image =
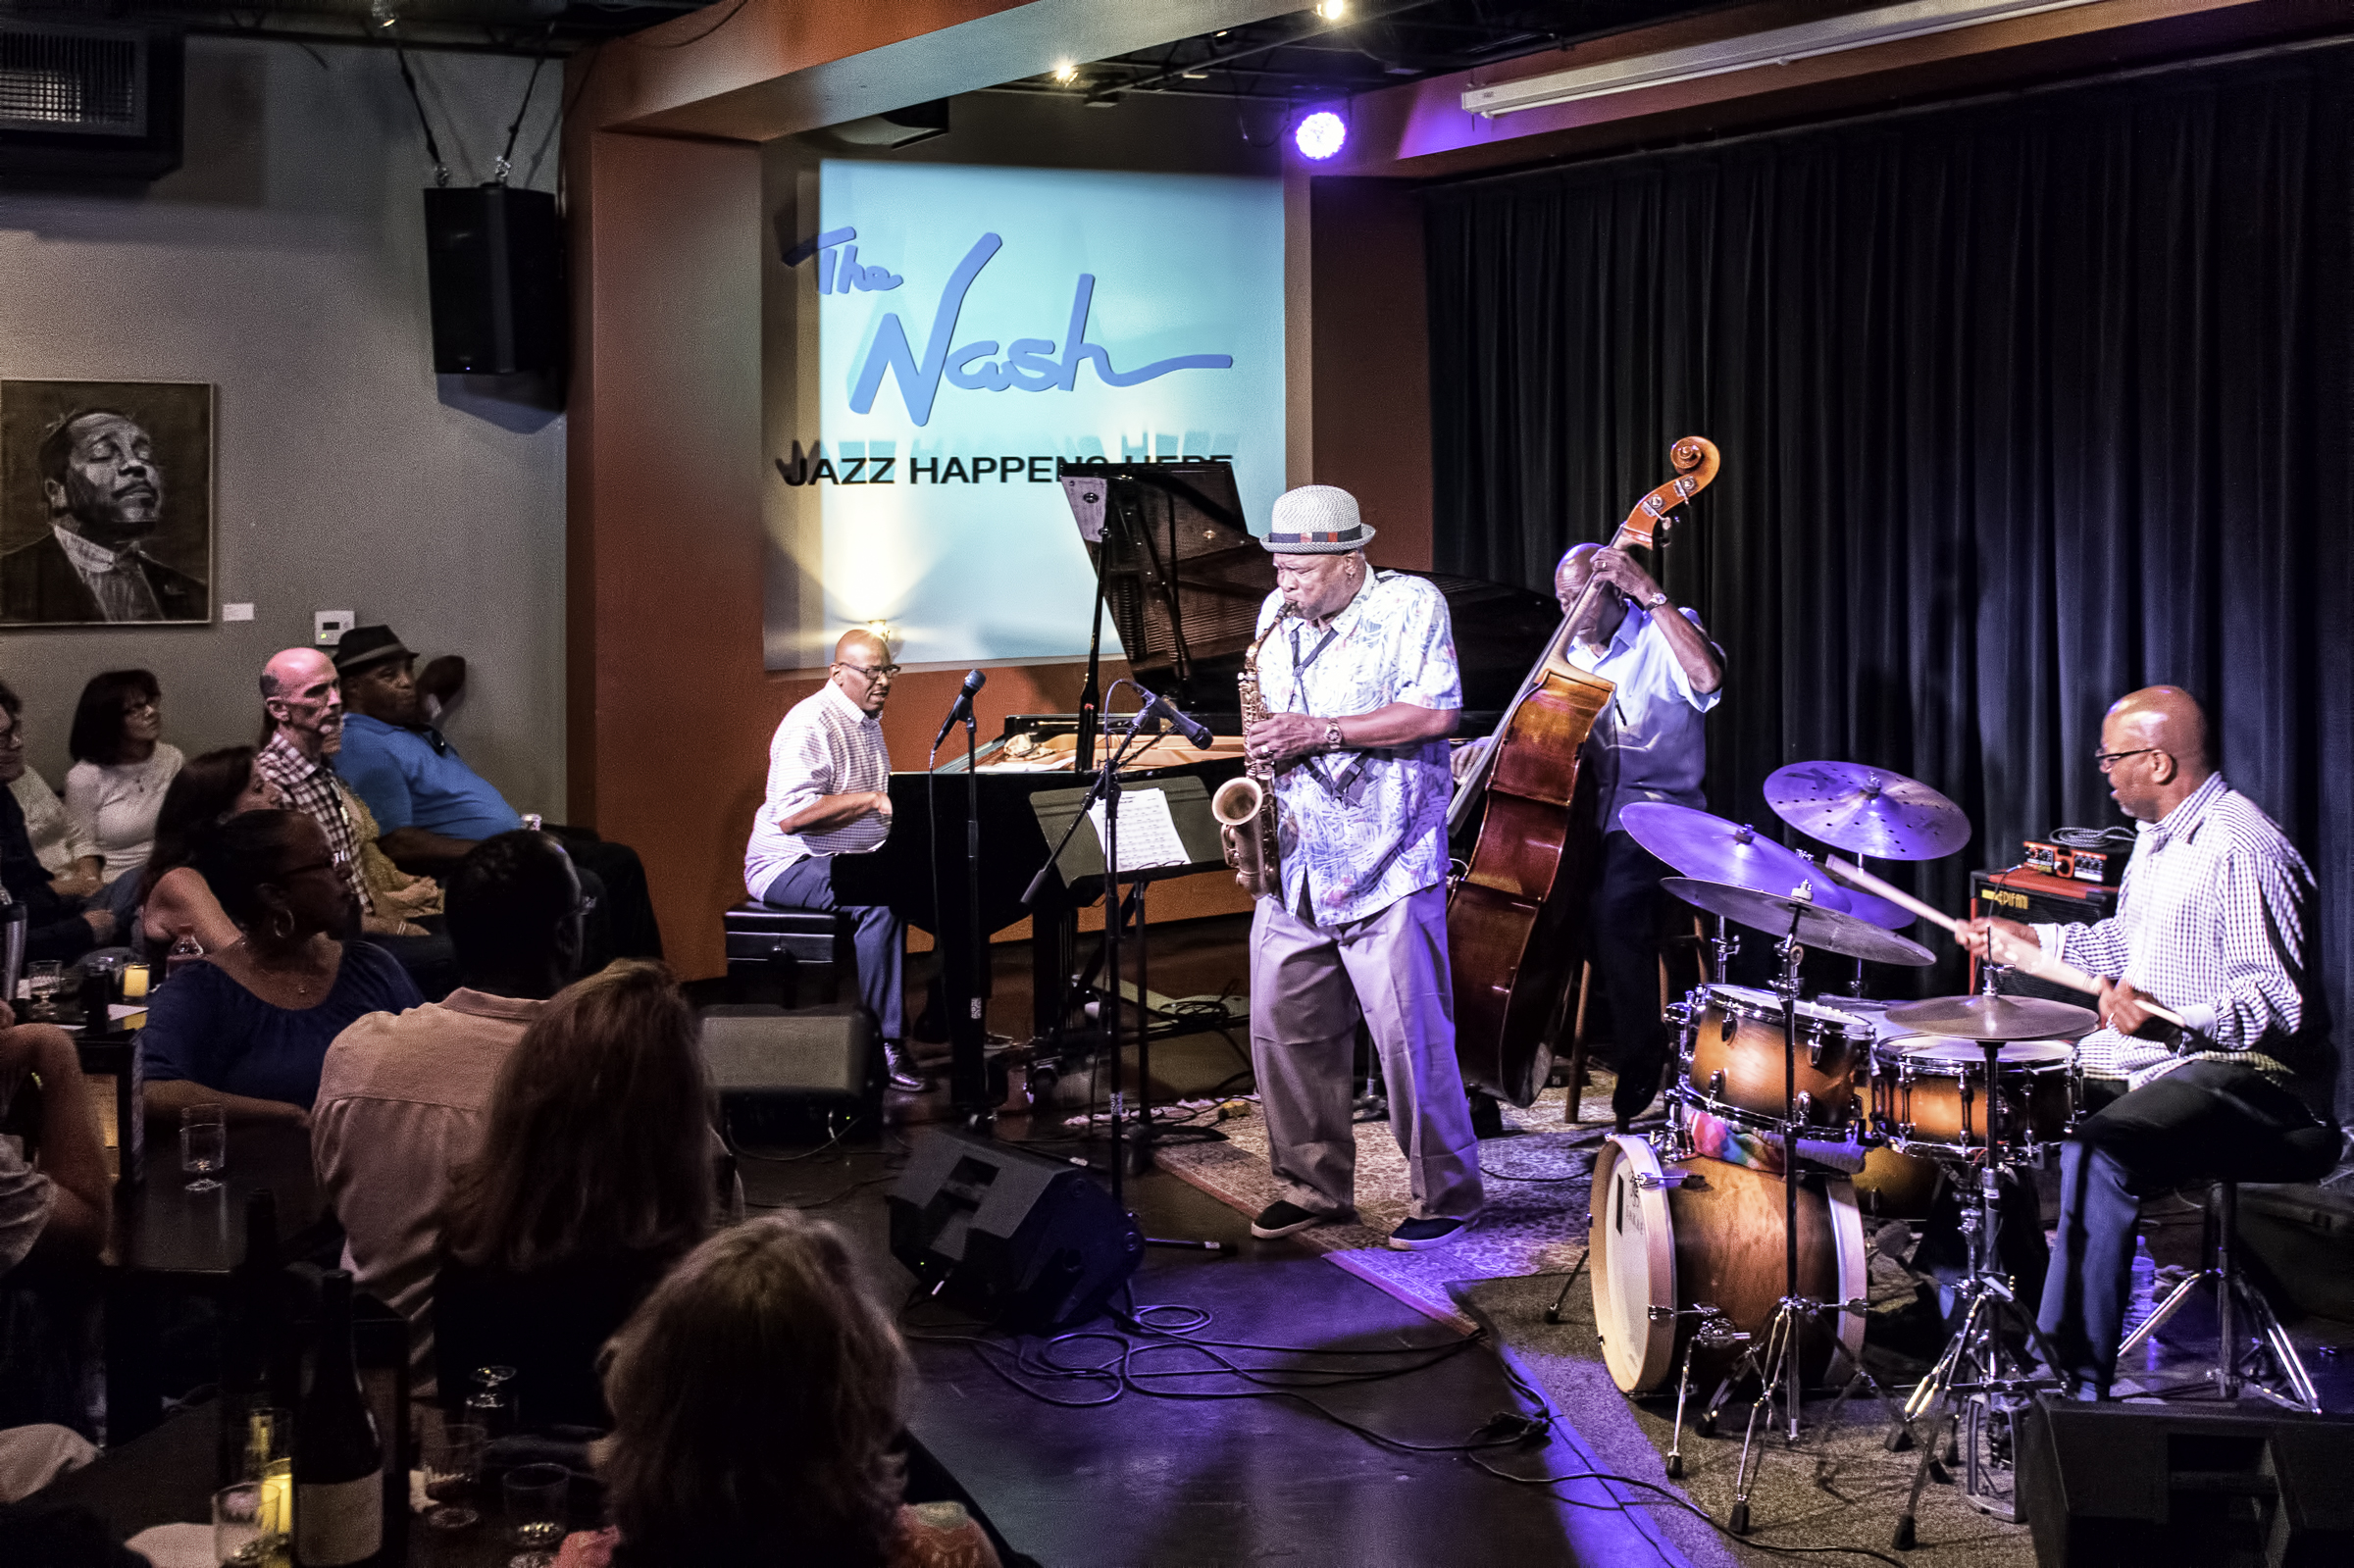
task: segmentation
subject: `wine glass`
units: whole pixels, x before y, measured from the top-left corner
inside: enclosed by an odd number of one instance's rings
[[[477,1391],[466,1400],[465,1409],[470,1421],[483,1427],[487,1438],[494,1439],[508,1435],[516,1430],[518,1413],[516,1394],[507,1387],[517,1376],[515,1367],[495,1364],[478,1367],[471,1376]]]
[[[192,1177],[183,1189],[191,1193],[218,1191],[223,1185],[213,1175],[226,1167],[226,1128],[224,1107],[216,1103],[190,1106],[183,1108],[181,1132],[181,1162],[183,1173]]]
[[[32,1003],[29,1018],[36,1021],[54,1021],[56,1016],[53,1001],[62,974],[62,964],[56,960],[34,960],[26,965],[24,990]]]
[[[505,1474],[503,1489],[511,1543],[524,1549],[507,1558],[506,1568],[550,1568],[565,1535],[571,1474],[564,1466],[548,1462],[519,1466]]]

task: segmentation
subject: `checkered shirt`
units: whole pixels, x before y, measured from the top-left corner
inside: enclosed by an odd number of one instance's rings
[[[255,758],[255,770],[279,787],[290,808],[304,811],[319,824],[362,910],[373,912],[375,907],[363,881],[358,834],[340,792],[339,781],[324,762],[310,759],[289,739],[287,732],[281,728]]]
[[[2078,1061],[2089,1075],[2125,1079],[2135,1088],[2191,1060],[2235,1060],[2280,1080],[2292,1075],[2277,1055],[2307,1027],[2305,940],[2314,881],[2306,864],[2276,823],[2218,775],[2213,775],[2160,822],[2138,824],[2138,837],[2124,878],[2118,914],[2094,925],[2038,925],[2033,928],[2043,948],[2089,972],[2126,981],[2182,1016],[2188,1033],[2174,1045],[2101,1029],[2078,1043]]]
[[[864,711],[831,680],[790,711],[772,736],[765,798],[747,843],[744,875],[747,890],[758,899],[780,873],[806,857],[865,853],[879,849],[889,836],[891,823],[871,813],[840,828],[820,833],[786,834],[780,824],[826,795],[889,789],[891,763],[878,717]]]

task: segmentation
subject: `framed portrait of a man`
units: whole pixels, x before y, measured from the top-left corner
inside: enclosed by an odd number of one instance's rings
[[[212,620],[214,388],[208,383],[0,379],[0,627],[199,624]]]

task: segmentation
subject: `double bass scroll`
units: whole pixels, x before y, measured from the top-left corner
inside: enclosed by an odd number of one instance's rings
[[[1590,796],[1594,781],[1580,776],[1580,749],[1614,690],[1613,683],[1576,668],[1568,659],[1571,631],[1606,584],[1594,576],[1569,609],[1505,713],[1482,759],[1458,786],[1447,819],[1451,839],[1479,823],[1464,873],[1451,885],[1448,914],[1458,1062],[1466,1085],[1525,1108],[1542,1089],[1551,1069],[1549,1028],[1584,951],[1584,916],[1593,885],[1598,835],[1580,793]],[[1610,541],[1611,547],[1649,546],[1672,524],[1671,513],[1714,481],[1720,455],[1709,439],[1687,435],[1669,451],[1676,476],[1638,499]]]

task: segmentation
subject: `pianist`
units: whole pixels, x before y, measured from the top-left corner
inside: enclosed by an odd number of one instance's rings
[[[851,873],[858,857],[880,848],[891,833],[890,762],[879,719],[896,674],[887,643],[872,632],[855,629],[839,639],[825,685],[790,710],[772,737],[764,803],[756,815],[745,854],[744,881],[751,896],[774,907],[844,911],[856,916],[856,959],[862,1001],[878,1022],[893,1088],[916,1092],[926,1086],[905,1046],[903,1007],[903,922]]]

